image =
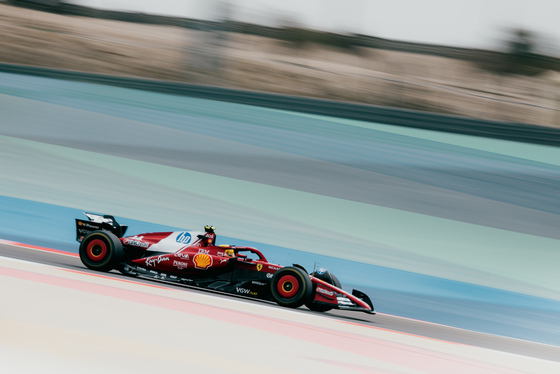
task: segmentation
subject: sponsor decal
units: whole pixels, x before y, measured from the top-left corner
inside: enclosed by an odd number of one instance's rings
[[[317,270],[317,274],[322,275],[326,273],[327,271],[327,269],[325,268],[320,268]]]
[[[268,283],[257,281],[252,281],[252,284],[262,286],[266,286],[267,284]]]
[[[159,255],[161,256],[147,258],[145,264],[146,262],[146,266],[154,266],[162,262],[168,261],[170,258],[167,256]]]
[[[189,260],[189,254],[187,253],[176,253],[175,256],[182,259],[187,260]]]
[[[331,297],[334,297],[334,292],[320,287],[318,286],[316,289],[317,292],[322,294],[323,295]]]
[[[78,233],[81,234],[89,234],[91,231],[92,230],[82,229],[78,229]]]
[[[209,254],[210,252],[210,250],[206,249],[201,249],[203,248],[199,249],[198,253],[201,254]]]
[[[228,261],[228,259],[226,258],[221,258],[220,260],[220,264],[224,264],[223,263]]]
[[[170,275],[170,277],[169,275],[170,279],[174,280],[178,280],[179,278],[178,277],[174,275]]]
[[[99,229],[99,226],[97,225],[92,225],[86,222],[79,221],[78,224],[80,226],[82,226],[86,228],[97,229]]]
[[[258,293],[245,288],[237,287],[236,288],[236,292],[240,294],[244,294],[253,296],[257,296],[258,294]]]
[[[212,266],[213,262],[213,261],[212,257],[205,253],[199,253],[194,256],[193,261],[195,265],[195,268],[205,270]]]
[[[187,262],[179,261],[174,260],[173,262],[173,266],[178,268],[179,269],[184,269],[188,267],[188,263]]]
[[[266,277],[270,279],[271,278],[273,277],[273,274],[269,273],[266,273]]]
[[[143,236],[133,236],[135,237],[127,238],[122,242],[126,245],[139,247],[144,248],[148,248],[150,244],[145,242],[142,242],[143,238]]]
[[[256,267],[257,271],[261,271],[263,266],[263,265],[259,263]]]
[[[269,271],[270,270],[274,270],[276,271],[281,269],[281,267],[273,266],[268,266]]]
[[[183,232],[179,234],[176,239],[176,242],[184,244],[186,244],[190,243],[192,238],[190,233],[188,232]]]

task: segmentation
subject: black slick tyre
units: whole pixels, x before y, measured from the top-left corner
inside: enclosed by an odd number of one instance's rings
[[[89,234],[83,239],[79,249],[80,258],[83,264],[90,269],[100,271],[109,271],[118,267],[120,262],[124,256],[124,251],[121,243],[117,236],[110,232],[106,231],[94,231]]]
[[[284,267],[275,273],[271,281],[271,292],[273,300],[278,304],[285,307],[296,308],[302,305],[311,298],[312,290],[312,282],[306,272],[299,268],[295,267]]]

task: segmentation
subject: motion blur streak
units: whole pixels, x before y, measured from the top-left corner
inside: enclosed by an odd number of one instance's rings
[[[45,247],[37,246],[21,243],[0,239],[0,244],[8,245],[30,249],[44,251],[48,252],[55,253],[62,255],[70,256],[74,257],[78,257],[78,255],[74,253],[69,253],[67,252]]]
[[[84,211],[111,214],[130,223],[131,230],[154,231],[153,224],[192,230],[208,222],[217,226],[219,244],[249,244],[264,250],[280,264],[299,263],[311,270],[319,262],[339,276],[344,286],[359,288],[372,295],[378,311],[474,330],[552,344],[560,342],[560,278],[556,265],[560,260],[559,243],[560,207],[556,188],[560,182],[560,148],[485,139],[283,111],[98,85],[0,73],[2,124],[0,128],[0,231],[3,239],[77,251],[72,221]]]
[[[0,257],[0,287],[6,303],[0,312],[0,321],[3,333],[0,337],[4,367],[26,369],[49,368],[49,363],[60,365],[56,372],[65,373],[76,369],[80,361],[89,360],[85,373],[103,369],[108,373],[127,371],[146,373],[161,367],[171,370],[189,369],[201,373],[235,372],[244,373],[257,370],[270,373],[307,372],[309,367],[329,373],[339,372],[342,366],[348,372],[371,373],[528,373],[549,373],[560,368],[560,364],[463,345],[444,342],[343,323],[339,321],[267,306],[244,303],[233,300],[175,290],[157,289],[140,284],[118,282],[75,272],[69,273],[59,269]],[[24,350],[28,352],[25,362],[17,362]],[[35,307],[48,302],[48,308]]]
[[[560,167],[549,159],[560,159],[559,149],[541,146],[512,147],[511,142],[494,141],[481,148],[472,137],[448,135],[444,140],[436,134],[367,123],[293,113],[248,106],[72,82],[2,74],[2,86],[10,95],[3,95],[5,123],[0,132],[0,153],[7,162],[3,167],[3,195],[159,223],[195,227],[202,221],[217,224],[220,235],[254,240],[263,243],[357,261],[559,300],[560,279],[556,270],[560,208],[555,187],[560,182]]]

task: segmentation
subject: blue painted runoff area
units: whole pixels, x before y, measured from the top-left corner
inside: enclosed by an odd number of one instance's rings
[[[325,256],[250,241],[246,241],[220,236],[218,227],[218,244],[252,246],[260,249],[269,261],[285,265],[296,263],[303,265],[310,272],[316,267],[326,267],[340,278],[344,289],[356,288],[370,295],[378,312],[433,322],[466,329],[555,345],[560,345],[560,302],[552,300],[424,275]],[[34,245],[43,246],[72,253],[78,253],[78,244],[75,240],[75,218],[85,218],[81,210],[9,197],[0,196],[0,238]],[[149,232],[181,230],[201,230],[206,221],[198,227],[171,227],[124,218],[116,217],[119,223],[129,226],[127,236]],[[112,212],[93,212],[105,214]]]

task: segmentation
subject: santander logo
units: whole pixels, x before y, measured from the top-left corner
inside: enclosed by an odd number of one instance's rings
[[[334,297],[334,292],[328,290],[317,286],[316,291],[326,296]]]

